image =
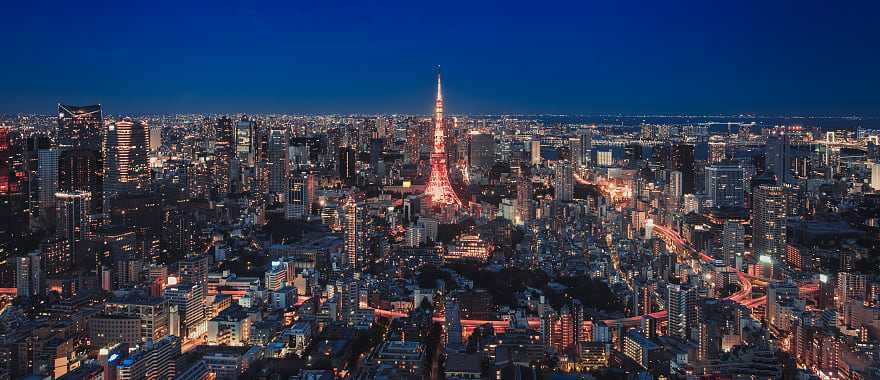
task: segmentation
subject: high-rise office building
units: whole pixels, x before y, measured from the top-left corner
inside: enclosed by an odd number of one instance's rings
[[[719,163],[726,160],[726,144],[721,136],[712,136],[709,140],[708,146],[709,148],[708,162],[711,164]]]
[[[312,214],[312,206],[314,202],[315,192],[315,179],[313,174],[309,173],[300,173],[292,176],[290,190],[287,200],[286,214],[288,219],[302,218]]]
[[[696,290],[687,286],[675,284],[670,284],[668,287],[667,309],[668,317],[668,334],[687,341],[690,337],[690,330],[696,322]]]
[[[10,193],[14,185],[11,174],[10,159],[11,154],[9,134],[10,127],[0,125],[0,195]]]
[[[56,231],[57,237],[66,240],[70,247],[71,254],[75,262],[83,253],[83,242],[88,236],[90,231],[89,214],[89,208],[91,204],[91,193],[79,191],[72,192],[62,192],[56,193],[57,225]]]
[[[471,167],[484,171],[490,170],[494,164],[495,156],[495,143],[494,136],[490,134],[473,132],[469,136],[469,162]],[[532,152],[532,159],[534,162],[536,153],[540,164],[540,142],[538,142],[538,148],[537,152]],[[533,142],[532,149],[536,146]]]
[[[768,138],[766,146],[766,169],[773,172],[776,178],[776,183],[779,184],[790,181],[791,177],[790,173],[791,147],[788,134],[784,131],[780,131],[773,134]]]
[[[871,163],[870,168],[871,166],[871,176],[870,180],[871,188],[876,191],[880,191],[880,163]]]
[[[39,189],[39,203],[42,208],[55,208],[55,194],[58,190],[58,174],[59,150],[55,149],[40,149],[38,153],[38,167]]]
[[[566,202],[571,201],[573,198],[574,174],[572,165],[566,161],[558,161],[555,166],[554,185],[555,200]]]
[[[268,170],[268,189],[269,193],[273,194],[279,202],[283,202],[289,186],[288,177],[288,153],[289,141],[286,129],[278,129],[274,128],[269,131],[268,142],[268,158],[267,162]]]
[[[102,143],[103,118],[101,105],[78,106],[58,104],[58,127],[57,132],[58,144],[61,149],[76,148],[100,151]]]
[[[420,133],[420,125],[417,123],[409,123],[406,132],[406,140],[404,148],[404,159],[407,164],[418,164],[420,157],[421,142]]]
[[[521,174],[517,180],[516,216],[516,223],[522,225],[526,225],[531,224],[533,212],[532,201],[533,193],[531,181],[529,177]]]
[[[733,221],[726,221],[722,231],[722,254],[725,264],[729,266],[735,266],[737,258],[745,255],[744,226],[740,223]]]
[[[255,162],[255,133],[256,125],[255,121],[244,119],[236,123],[235,134],[235,150],[239,161],[243,165],[250,167],[254,166]]]
[[[58,192],[86,192],[90,194],[91,202],[88,211],[91,214],[96,214],[102,212],[102,202],[103,176],[102,163],[100,157],[100,152],[91,150],[74,148],[63,151],[60,155],[58,163]]]
[[[581,141],[580,145],[582,158],[584,164],[587,165],[591,162],[591,153],[593,146],[592,140],[593,136],[593,129],[583,129],[578,131],[578,136]]]
[[[674,169],[680,171],[682,174],[682,190],[684,194],[691,194],[695,192],[695,178],[694,155],[694,145],[686,144],[678,144],[673,147],[672,154],[672,164]]]
[[[360,271],[364,259],[365,245],[365,205],[356,201],[353,197],[350,197],[344,205],[345,228],[344,233],[344,244],[346,265],[352,270],[356,272]]]
[[[707,197],[715,208],[737,208],[744,206],[744,188],[743,169],[738,163],[730,162],[720,162],[705,168],[705,189]]]
[[[668,194],[671,201],[674,206],[678,206],[680,203],[683,196],[683,180],[682,171],[674,170],[669,173],[668,190]]]
[[[149,144],[148,142],[149,151],[154,153],[158,151],[162,145],[162,126],[151,126],[149,129]]]
[[[580,137],[572,137],[568,139],[568,146],[571,158],[570,160],[576,170],[585,166],[584,153],[582,142],[583,142]]]
[[[374,138],[370,140],[370,166],[374,174],[381,175],[385,167],[380,167],[384,163],[382,160],[382,155],[384,148],[384,139]]]
[[[44,264],[42,258],[42,254],[38,249],[27,254],[15,258],[16,280],[17,295],[25,298],[36,295],[40,295],[45,293],[45,275]]]
[[[105,197],[113,198],[123,193],[147,190],[149,186],[150,176],[147,147],[148,129],[144,122],[125,119],[108,124],[105,133],[105,153],[104,168],[105,172],[104,183]]]
[[[753,254],[758,255],[768,255],[779,261],[785,253],[786,239],[786,196],[783,188],[779,186],[760,185],[754,191],[751,222],[752,230]]]
[[[348,186],[352,186],[356,185],[357,177],[356,162],[357,164],[357,153],[354,148],[347,146],[339,147],[338,168],[338,174],[341,182]]]
[[[530,156],[530,161],[531,165],[541,165],[541,145],[540,140],[529,140]]]
[[[233,169],[233,160],[236,156],[236,131],[233,122],[230,118],[224,116],[218,119],[215,125],[215,129],[216,137],[214,147],[213,174],[212,178],[214,185],[215,195],[220,198],[224,197],[233,189],[232,182],[232,175],[233,171],[237,172],[240,168]]]

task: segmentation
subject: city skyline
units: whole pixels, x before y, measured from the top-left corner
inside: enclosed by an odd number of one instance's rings
[[[876,19],[876,3],[829,8],[819,3],[710,5],[687,2],[670,6],[570,4],[543,7],[525,6],[500,8],[492,2],[468,7],[417,8],[401,3],[378,12],[369,5],[316,5],[263,7],[186,5],[168,13],[130,5],[82,6],[45,13],[31,5],[13,5],[11,10],[18,16],[0,28],[9,38],[13,58],[0,62],[2,72],[13,73],[0,89],[0,113],[42,113],[59,101],[74,104],[100,104],[115,113],[243,112],[247,113],[350,114],[428,113],[432,104],[414,93],[430,94],[431,86],[422,73],[439,63],[454,84],[448,87],[449,107],[458,114],[628,114],[723,114],[880,116],[879,73],[874,69],[880,60],[870,26]]]
[[[879,66],[872,25],[880,12],[855,4],[791,3],[562,4],[458,3],[436,5],[385,2],[245,5],[189,4],[15,5],[0,34],[13,36],[8,59],[1,60],[0,111],[0,379],[115,380],[417,380],[697,379],[880,380],[880,161]]]

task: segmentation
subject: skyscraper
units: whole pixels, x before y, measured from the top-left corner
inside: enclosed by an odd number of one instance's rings
[[[59,151],[56,149],[40,149],[38,152],[38,166],[39,188],[39,194],[40,206],[43,208],[51,208],[55,207],[55,194],[58,189],[58,175]]]
[[[781,184],[790,180],[790,170],[791,148],[788,134],[784,131],[779,131],[770,136],[767,141],[766,150],[766,169],[773,172],[776,177],[776,183]]]
[[[469,139],[469,156],[468,160],[471,167],[484,171],[490,170],[494,164],[495,155],[494,157],[495,145],[494,136],[484,133],[472,133],[468,135]],[[538,157],[540,157],[540,149],[538,149]]]
[[[21,256],[15,258],[15,289],[17,297],[24,297],[26,298],[31,296],[34,288],[31,279],[31,260],[29,256]]]
[[[374,174],[381,175],[384,168],[380,168],[381,164],[383,163],[382,159],[382,155],[384,147],[384,140],[379,138],[371,138],[370,141],[370,166]]]
[[[102,163],[100,157],[100,152],[86,149],[73,148],[63,151],[60,155],[58,165],[58,191],[63,192],[86,192],[90,193],[91,203],[89,206],[89,213],[94,214],[102,212],[102,200],[101,195],[103,187]]]
[[[714,163],[713,165],[705,168],[705,178],[706,182],[705,189],[708,199],[712,201],[712,206],[716,208],[731,208],[742,207],[744,203],[744,190],[743,169],[738,163],[728,162]]]
[[[573,200],[573,188],[574,182],[572,165],[566,161],[558,161],[555,166],[554,185],[554,192],[556,200],[565,202]]]
[[[10,173],[10,155],[9,132],[9,127],[0,125],[0,194],[6,194],[12,190],[12,185]]]
[[[712,136],[709,140],[708,146],[709,150],[708,162],[711,164],[722,162],[726,159],[726,145],[723,139],[719,136]]]
[[[231,174],[233,170],[232,166],[233,160],[236,156],[236,130],[231,119],[225,116],[218,119],[215,126],[216,139],[215,140],[215,152],[213,164],[213,179],[215,194],[221,198],[226,196],[232,190],[231,181]]]
[[[870,180],[871,188],[876,191],[880,191],[880,163],[871,163],[870,165],[871,171],[871,175]]]
[[[580,137],[572,137],[568,139],[568,146],[571,158],[571,161],[575,169],[576,170],[585,166],[583,146],[582,141]]]
[[[404,149],[404,159],[407,164],[418,164],[420,157],[420,130],[420,125],[417,123],[409,123],[406,132],[406,141]]]
[[[144,191],[149,187],[150,175],[148,164],[148,154],[147,150],[148,128],[143,122],[126,118],[108,125],[105,134],[105,154],[104,167],[105,171],[104,186],[106,196],[112,198],[122,193],[136,191]]]
[[[742,224],[734,221],[726,221],[722,231],[722,254],[725,264],[729,266],[735,266],[737,257],[742,257],[745,253],[744,232],[744,228]]]
[[[340,179],[345,185],[350,186],[356,185],[357,177],[356,165],[357,159],[357,154],[354,148],[347,146],[339,147],[338,168],[338,174]]]
[[[157,152],[162,144],[162,126],[151,126],[149,129],[149,144],[148,144],[150,152]]]
[[[254,166],[255,154],[255,146],[254,142],[255,136],[256,123],[252,120],[242,119],[236,124],[235,133],[235,152],[241,164],[250,167]]]
[[[578,136],[581,141],[580,145],[581,149],[582,162],[586,165],[590,164],[591,158],[591,153],[593,146],[592,140],[593,134],[593,129],[583,129],[578,132]]]
[[[532,198],[533,194],[531,181],[529,177],[521,173],[517,180],[516,216],[516,220],[517,224],[526,225],[530,224],[532,217]]]
[[[28,207],[32,215],[37,215],[40,203],[39,150],[50,149],[50,142],[49,138],[41,134],[34,134],[23,140],[22,165],[23,180],[22,189],[28,196]]]
[[[353,197],[349,197],[344,206],[345,227],[344,234],[345,239],[344,244],[346,264],[350,270],[357,272],[361,270],[362,264],[364,259],[365,243],[365,205],[356,201]]]
[[[283,202],[289,185],[288,180],[288,153],[289,141],[286,129],[280,129],[274,128],[269,131],[268,142],[268,157],[267,161],[268,169],[268,189],[269,193],[274,195],[278,201]]]
[[[540,147],[541,145],[540,140],[529,140],[530,154],[530,161],[531,165],[540,165],[541,161],[541,152]]]
[[[290,192],[287,201],[287,208],[286,213],[288,219],[302,218],[308,215],[312,214],[312,205],[314,201],[315,191],[314,175],[310,173],[302,173],[291,176]]]
[[[673,147],[672,154],[672,164],[674,168],[682,173],[682,190],[684,194],[692,194],[695,190],[695,179],[694,156],[694,146],[689,144],[678,144]]]
[[[779,186],[760,185],[755,189],[752,215],[753,251],[754,255],[767,255],[779,260],[785,254],[786,238],[786,199],[784,189]]]
[[[425,189],[425,193],[434,205],[443,205],[448,206],[461,207],[462,203],[453,189],[448,179],[447,156],[445,145],[445,125],[440,72],[438,68],[437,77],[437,94],[435,106],[433,149],[431,157],[431,174],[427,185]]]
[[[83,252],[82,243],[89,233],[89,215],[88,211],[91,204],[91,196],[90,192],[74,191],[72,192],[60,192],[55,194],[56,198],[56,202],[58,222],[56,233],[58,237],[67,241],[71,254],[75,261]]]
[[[683,285],[673,284],[669,284],[668,289],[667,309],[668,315],[668,329],[669,335],[677,337],[684,340],[688,340],[690,336],[690,330],[696,321],[696,293],[694,289]]]
[[[40,255],[29,254],[31,255],[14,257],[15,273],[15,279],[16,293],[18,297],[28,298],[37,294],[39,285],[36,279],[42,272],[40,268]]]
[[[669,173],[668,194],[673,206],[677,206],[680,205],[681,199],[683,196],[683,180],[682,171],[674,170]]]
[[[101,105],[76,106],[70,105],[58,104],[58,128],[57,132],[58,144],[61,149],[76,148],[100,151],[102,142],[103,118]]]

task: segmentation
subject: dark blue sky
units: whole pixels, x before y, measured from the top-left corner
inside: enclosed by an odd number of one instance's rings
[[[5,16],[0,24],[0,80],[0,112],[54,112],[55,102],[102,103],[109,113],[200,112],[411,112],[429,113],[432,106],[433,66],[442,64],[449,113],[667,113],[855,114],[880,115],[880,6],[878,2],[778,1],[660,1],[652,3],[618,1],[530,2],[502,1],[408,1],[394,2],[317,0],[270,3],[235,1],[236,5],[156,1],[135,5],[115,0],[104,3],[19,1],[4,3]]]

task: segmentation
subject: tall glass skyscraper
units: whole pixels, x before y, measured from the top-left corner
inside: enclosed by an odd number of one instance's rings
[[[708,197],[712,202],[713,207],[718,208],[731,208],[742,207],[744,203],[744,190],[743,169],[738,163],[732,162],[715,163],[714,165],[705,168],[705,179],[706,183],[705,190]]]
[[[779,259],[785,252],[786,240],[786,197],[783,187],[777,186],[760,185],[755,191],[752,213],[753,252],[758,255],[767,255]]]
[[[125,119],[109,124],[106,129],[105,158],[104,162],[105,176],[104,189],[109,198],[125,192],[144,190],[148,188],[150,177],[148,162],[147,144],[148,138],[148,130],[144,122]]]
[[[61,149],[72,148],[88,149],[97,151],[101,150],[103,121],[102,109],[101,105],[76,106],[72,105],[58,104],[58,127],[57,132],[58,144]]]

